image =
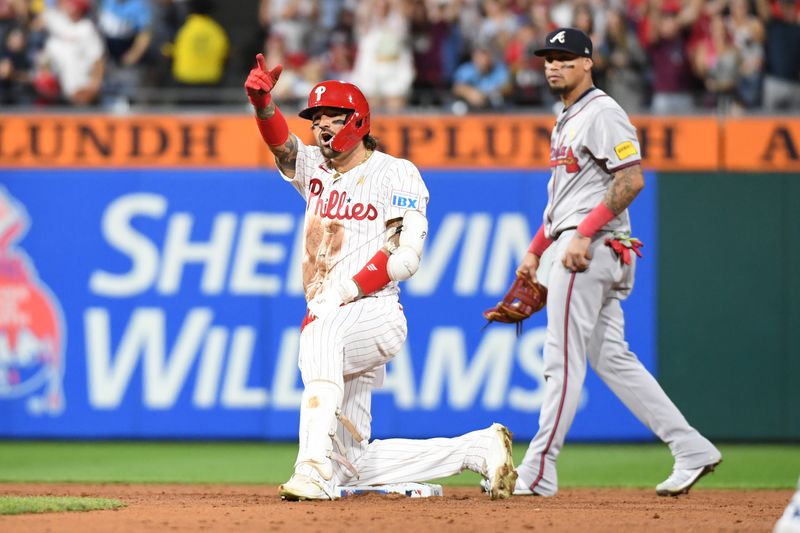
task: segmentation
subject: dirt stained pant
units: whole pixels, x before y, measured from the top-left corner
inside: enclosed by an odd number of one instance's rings
[[[431,480],[456,474],[467,468],[477,472],[485,472],[485,459],[495,434],[485,430],[475,431],[453,438],[369,440],[371,435],[371,401],[373,389],[382,384],[386,364],[400,351],[407,335],[406,320],[396,295],[363,298],[307,325],[300,336],[299,366],[305,388],[301,402],[298,462],[314,461],[327,465],[332,471],[332,485],[381,484]],[[328,457],[339,454],[345,461],[331,461]],[[342,449],[333,446],[336,439],[341,443]],[[349,422],[353,426],[350,430],[344,425]],[[333,442],[329,433],[336,433]],[[337,422],[336,411],[342,415]]]

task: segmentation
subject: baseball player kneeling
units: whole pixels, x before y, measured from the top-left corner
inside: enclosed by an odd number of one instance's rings
[[[467,468],[484,475],[492,499],[511,496],[516,478],[511,455],[511,434],[499,423],[455,438],[422,440],[396,439],[370,441],[371,390],[382,383],[386,364],[399,351],[407,336],[407,324],[399,298],[398,282],[409,279],[418,269],[428,227],[426,215],[429,194],[417,168],[411,163],[376,150],[376,141],[370,134],[370,109],[358,87],[341,81],[322,81],[310,91],[307,107],[299,115],[309,121],[317,146],[307,146],[289,132],[286,121],[269,94],[280,75],[281,65],[268,71],[261,53],[244,86],[255,109],[257,126],[283,177],[305,200],[303,279],[308,311],[301,327],[299,362],[304,388],[300,410],[299,449],[293,476],[278,489],[282,498],[289,500],[335,500],[337,486],[383,484],[422,481],[448,476]]]

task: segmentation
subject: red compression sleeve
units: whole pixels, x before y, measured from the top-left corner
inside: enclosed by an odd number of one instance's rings
[[[266,119],[256,118],[257,125],[263,139],[269,146],[279,146],[285,143],[289,135],[288,125],[279,108],[275,105],[275,112],[273,116]]]
[[[545,250],[552,244],[553,240],[545,237],[544,232],[544,226],[542,225],[534,236],[530,245],[528,251],[534,254],[539,257],[541,257]]]
[[[578,226],[577,230],[582,236],[591,237],[610,221],[617,216],[601,201],[584,219]]]
[[[387,267],[389,256],[380,249],[368,262],[366,266],[359,271],[352,279],[356,282],[365,296],[375,292],[384,287],[391,282]]]

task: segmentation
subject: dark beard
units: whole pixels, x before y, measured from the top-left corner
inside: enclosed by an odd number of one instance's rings
[[[323,156],[327,159],[332,159],[339,155],[342,153],[337,151],[332,148],[325,146],[321,146],[320,149]]]
[[[559,87],[548,86],[552,95],[559,96],[568,92],[569,88],[565,86]]]

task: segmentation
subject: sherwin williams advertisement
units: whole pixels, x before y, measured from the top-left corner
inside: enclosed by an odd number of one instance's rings
[[[272,170],[90,169],[3,170],[0,191],[0,412],[1,437],[296,439],[301,385],[297,364],[299,326],[305,310],[301,279],[303,199]],[[542,351],[545,335],[545,313],[534,315],[517,338],[513,325],[485,324],[481,312],[502,298],[542,216],[549,172],[516,170],[422,170],[431,198],[428,210],[430,228],[421,268],[402,288],[401,299],[409,321],[409,341],[388,368],[386,382],[373,398],[373,436],[433,437],[459,434],[497,421],[508,425],[519,439],[534,435],[543,393]],[[645,365],[652,370],[656,361],[656,179],[648,174],[648,185],[631,207],[634,232],[645,244],[633,294],[625,303],[628,341]],[[569,436],[571,440],[645,440],[652,436],[589,370],[579,411]]]

